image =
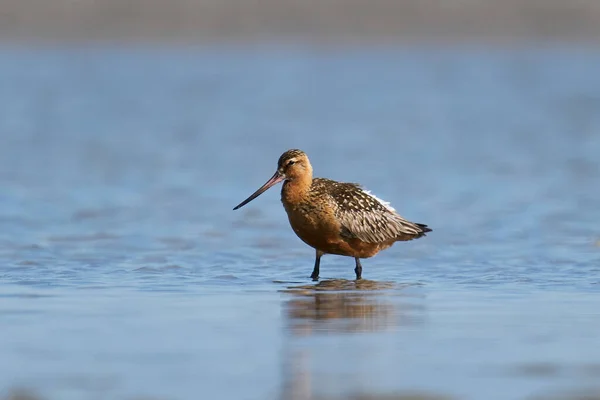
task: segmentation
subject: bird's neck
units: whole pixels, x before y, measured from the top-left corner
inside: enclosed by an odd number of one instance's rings
[[[305,175],[307,176],[298,177],[292,180],[285,181],[282,190],[282,201],[290,205],[302,203],[304,199],[306,199],[310,190],[312,183],[312,176]]]

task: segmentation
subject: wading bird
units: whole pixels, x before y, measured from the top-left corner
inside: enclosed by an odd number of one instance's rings
[[[293,149],[287,151],[280,156],[276,173],[262,186],[245,200],[234,208],[235,211],[248,203],[279,182],[284,181],[281,193],[281,200],[286,211],[291,227],[300,239],[316,250],[316,258],[311,278],[315,281],[319,279],[320,260],[323,254],[330,254],[354,257],[356,280],[362,279],[361,258],[368,258],[391,246],[397,241],[408,241],[425,236],[431,229],[424,224],[410,222],[398,214],[389,204],[363,189],[358,184],[338,182],[323,178],[313,178],[313,169],[306,154],[302,150]]]

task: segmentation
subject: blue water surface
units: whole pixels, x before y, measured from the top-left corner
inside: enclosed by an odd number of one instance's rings
[[[145,396],[160,399],[336,399],[358,394],[422,393],[464,399],[535,399],[573,390],[597,389],[600,381],[600,139],[600,52],[588,49],[378,48],[310,49],[267,47],[183,48],[123,47],[48,48],[2,47],[0,55],[0,394],[23,386],[46,399],[129,399]],[[326,255],[321,262],[321,284],[309,281],[315,254],[291,230],[276,187],[237,212],[231,209],[273,175],[279,155],[291,147],[307,151],[317,176],[361,183],[409,219],[434,228],[426,238],[398,244],[363,263],[365,283],[353,283],[353,259]]]

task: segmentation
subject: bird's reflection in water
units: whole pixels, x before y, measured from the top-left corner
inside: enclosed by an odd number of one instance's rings
[[[422,298],[409,289],[417,285],[399,285],[392,282],[333,280],[326,280],[314,285],[289,287],[284,291],[288,298],[284,305],[284,315],[287,329],[291,334],[284,343],[283,352],[283,379],[280,400],[309,400],[320,399],[319,394],[323,382],[315,372],[314,368],[322,368],[322,359],[313,357],[319,353],[318,342],[314,342],[309,346],[303,345],[304,340],[320,334],[351,334],[364,336],[363,349],[369,349],[372,343],[368,336],[376,332],[380,332],[398,327],[419,324],[422,320]],[[342,339],[336,343],[341,351],[330,353],[331,357],[326,361],[329,374],[334,377],[338,371],[340,375],[353,376],[352,383],[360,382],[363,378],[359,368],[353,371],[348,369],[348,365],[352,365],[354,359],[346,350]],[[326,386],[337,385],[330,381]],[[345,384],[339,391],[348,389]]]
[[[285,313],[290,331],[296,335],[308,335],[323,331],[348,333],[355,332],[372,332],[403,324],[413,324],[419,315],[418,306],[411,300],[411,296],[403,293],[402,289],[409,285],[403,287],[391,282],[383,282],[364,280],[357,281],[339,280],[324,280],[315,285],[310,285],[291,287],[284,291],[292,296],[285,304]]]

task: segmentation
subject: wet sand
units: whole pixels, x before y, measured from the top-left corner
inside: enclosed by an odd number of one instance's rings
[[[550,2],[545,0],[471,0],[465,1],[453,0],[437,1],[409,0],[401,1],[379,0],[370,1],[360,0],[289,0],[285,1],[265,0],[254,1],[228,0],[223,1],[211,0],[196,1],[182,0],[165,1],[151,0],[4,0],[0,6],[0,36],[1,40],[44,41],[73,41],[88,40],[111,41],[179,41],[196,43],[217,40],[240,42],[296,40],[321,43],[355,41],[402,41],[425,40],[442,41],[469,40],[506,41],[533,40],[586,41],[595,43],[600,37],[600,2],[591,0]]]

